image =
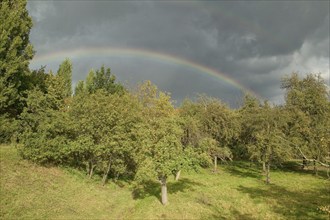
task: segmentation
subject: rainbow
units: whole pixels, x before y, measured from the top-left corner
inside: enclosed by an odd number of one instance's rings
[[[227,83],[245,92],[258,98],[260,98],[260,96],[237,81],[231,78],[224,73],[189,60],[168,54],[142,49],[133,48],[115,48],[94,47],[90,48],[82,48],[70,50],[63,50],[46,54],[40,55],[36,55],[30,64],[40,64],[44,65],[55,60],[60,60],[65,58],[76,59],[93,56],[104,57],[110,56],[114,57],[118,56],[135,57],[140,57],[160,61],[183,66],[190,68],[209,75]]]

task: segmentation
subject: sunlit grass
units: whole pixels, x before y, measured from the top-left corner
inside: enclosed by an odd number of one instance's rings
[[[320,211],[318,207],[330,205],[329,191],[329,180],[323,175],[317,177],[308,172],[293,171],[292,169],[278,169],[271,172],[271,185],[266,185],[259,169],[256,165],[243,162],[236,162],[230,165],[221,165],[217,174],[207,170],[203,170],[199,173],[182,173],[181,179],[177,182],[171,179],[168,185],[169,195],[169,203],[166,207],[160,204],[160,188],[157,182],[150,182],[138,190],[134,190],[130,184],[124,182],[117,184],[110,182],[102,188],[99,178],[89,180],[82,172],[64,168],[51,168],[41,167],[20,159],[13,147],[7,146],[0,146],[0,153],[1,157],[0,166],[1,175],[0,180],[1,185],[0,198],[0,219],[127,219],[153,219],[157,218],[172,219],[328,219],[328,215],[324,212]]]

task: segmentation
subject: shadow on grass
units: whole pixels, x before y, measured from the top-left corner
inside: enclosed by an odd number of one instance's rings
[[[158,182],[149,180],[150,181],[146,181],[141,185],[135,186],[132,192],[132,195],[133,199],[143,199],[147,197],[154,196],[159,199],[160,199],[160,185]]]
[[[237,219],[242,220],[240,219],[246,220],[255,219],[252,214],[246,213],[242,213],[234,206],[226,207],[229,209],[230,213],[226,212],[222,212],[223,208],[224,207],[220,208],[218,206],[214,205],[216,202],[215,198],[211,195],[203,194],[205,193],[200,193],[196,198],[196,202],[202,205],[211,211],[211,214],[205,214],[207,215],[201,217],[201,219]]]
[[[157,198],[160,202],[161,200],[161,186],[159,182],[153,181],[147,181],[141,185],[135,188],[132,193],[133,199],[143,199],[147,197],[153,196]],[[181,178],[180,180],[173,182],[171,182],[167,183],[167,189],[169,194],[174,194],[179,192],[183,192],[187,190],[193,191],[193,186],[202,186],[203,184],[193,181],[187,178]]]
[[[248,162],[246,161],[234,161],[234,162],[222,166],[224,170],[231,174],[232,175],[240,177],[248,177],[260,179],[265,175],[262,172],[262,168],[260,164]],[[301,174],[311,175],[315,175],[314,173],[313,166],[308,166],[308,168],[302,169],[301,165],[296,161],[288,161],[279,166],[275,167],[273,165],[271,168],[271,172],[275,170],[286,172],[293,172]],[[322,167],[318,166],[318,175],[317,175],[319,178],[328,179],[327,172],[327,168]]]
[[[240,212],[236,209],[235,208],[231,208],[231,214],[230,216],[226,216],[222,213],[215,207],[213,207],[213,214],[209,216],[207,216],[207,219],[231,219],[248,220],[254,220],[255,218],[250,214],[242,213]]]
[[[256,178],[258,179],[262,177],[261,170],[256,164],[248,162],[242,161],[235,161],[228,165],[224,165],[222,166],[224,170],[232,175],[240,177],[245,177]]]
[[[250,187],[241,186],[237,189],[242,192],[249,194],[251,198],[259,198],[275,200],[272,204],[271,208],[277,213],[288,219],[327,219],[327,215],[318,211],[318,207],[328,205],[330,201],[329,202],[330,189],[325,188],[321,188],[316,190],[312,190],[297,192],[290,191],[282,187],[273,184],[267,185],[267,189],[263,189]]]
[[[302,174],[315,175],[313,166],[310,162],[310,164],[307,168],[303,169],[301,163],[297,161],[288,161],[284,163],[283,163],[281,167],[277,168],[280,170],[286,172],[293,172],[293,171],[297,173]],[[327,172],[327,168],[319,166],[318,167],[318,174],[317,176],[321,178],[328,179]]]

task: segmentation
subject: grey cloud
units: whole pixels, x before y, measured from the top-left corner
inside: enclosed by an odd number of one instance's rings
[[[242,51],[237,55],[246,56],[256,55],[265,56],[286,54],[300,48],[307,36],[315,31],[321,24],[329,12],[329,2],[305,1],[283,1],[279,2],[273,1],[268,1],[262,2],[258,1],[254,2],[249,1],[247,2],[229,2],[222,5],[218,9],[214,7],[213,16],[214,23],[220,31],[230,32],[221,39],[230,44],[235,44],[237,49]],[[243,36],[251,35],[254,39],[250,41],[238,40]],[[206,2],[205,4],[217,4],[214,2],[210,3]]]
[[[329,2],[325,1],[231,1],[168,1],[92,1],[83,2],[69,1],[36,2],[32,1],[27,4],[31,14],[35,22],[35,26],[31,33],[31,40],[39,54],[43,54],[65,49],[72,49],[82,47],[115,47],[138,48],[174,55],[225,73],[245,86],[252,89],[265,98],[278,100],[281,93],[279,79],[285,74],[302,69],[296,67],[305,67],[306,71],[318,69],[313,65],[321,65],[320,69],[324,71],[329,64],[323,60],[329,59]],[[197,92],[202,92],[218,97],[232,104],[238,93],[237,89],[224,83],[211,79],[204,74],[195,72],[191,69],[176,65],[162,64],[148,60],[116,58],[92,58],[81,60],[74,60],[74,81],[84,78],[90,68],[98,68],[103,64],[112,68],[120,81],[130,84],[147,79],[151,80],[158,84],[160,88],[172,93],[174,98],[180,100]],[[56,67],[58,63],[48,64],[50,69]]]

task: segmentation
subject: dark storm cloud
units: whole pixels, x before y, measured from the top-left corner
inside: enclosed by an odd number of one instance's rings
[[[315,71],[324,73],[324,77],[329,78],[329,2],[325,1],[250,1],[246,2],[240,1],[168,1],[109,1],[64,1],[38,2],[31,1],[28,5],[29,10],[35,22],[35,26],[31,33],[31,40],[39,54],[44,54],[65,49],[72,49],[82,47],[111,47],[138,48],[175,55],[225,73],[248,88],[252,89],[265,98],[276,101],[283,91],[279,90],[281,77],[294,71],[304,73]],[[160,88],[172,93],[174,98],[180,100],[197,92],[203,92],[220,98],[233,104],[239,91],[224,83],[190,69],[170,64],[166,65],[151,61],[131,58],[126,62],[118,58],[109,59],[96,58],[92,57],[88,60],[74,60],[74,80],[83,79],[91,67],[97,68],[103,64],[110,66],[121,81],[134,82],[149,79],[158,84]],[[54,68],[57,64],[48,64]]]
[[[315,31],[321,24],[324,20],[325,16],[329,13],[328,2],[296,1],[283,1],[279,2],[273,1],[267,1],[263,2],[259,1],[253,2],[224,2],[222,7],[212,7],[214,10],[212,14],[213,24],[219,29],[229,33],[218,40],[223,40],[232,45],[237,44],[233,52],[237,55],[250,57],[252,55],[268,56],[275,55],[287,54],[295,50],[300,48],[307,36]],[[214,1],[206,4],[217,4]]]

